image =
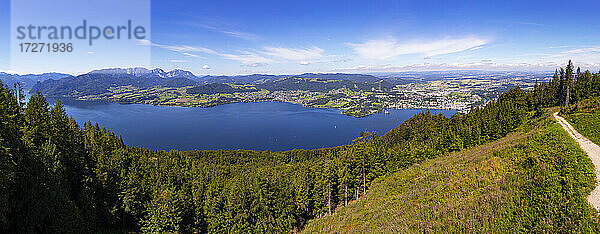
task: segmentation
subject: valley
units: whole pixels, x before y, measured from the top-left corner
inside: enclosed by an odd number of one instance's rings
[[[96,71],[77,77],[60,80],[45,81],[33,87],[31,91],[38,90],[49,96],[73,98],[79,100],[104,100],[124,104],[142,104],[206,108],[224,104],[273,101],[299,104],[305,107],[337,109],[343,114],[355,117],[361,117],[383,112],[388,109],[439,109],[456,110],[463,113],[476,106],[482,106],[502,93],[517,86],[527,90],[532,89],[536,82],[547,80],[551,74],[535,73],[516,74],[501,72],[481,72],[475,71],[447,72],[440,76],[428,77],[426,73],[401,74],[380,76],[353,74],[308,74],[285,76],[256,75],[240,77],[197,77],[189,72],[178,70],[166,72],[159,69],[149,70],[136,68],[127,70],[118,70],[112,69]]]

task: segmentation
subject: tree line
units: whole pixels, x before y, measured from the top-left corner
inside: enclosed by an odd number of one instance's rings
[[[586,98],[600,95],[600,73],[581,72],[569,62],[566,68],[558,70],[550,82],[537,84],[533,90],[526,91],[516,87],[482,107],[474,108],[466,114],[455,114],[450,117],[425,112],[417,114],[381,137],[374,132],[363,132],[351,145],[315,150],[294,150],[281,152],[238,150],[190,151],[155,151],[127,146],[120,137],[108,129],[86,121],[82,126],[67,115],[60,101],[51,106],[39,92],[25,102],[23,92],[18,86],[11,88],[0,85],[0,232],[79,232],[110,231],[173,232],[286,232],[301,229],[308,220],[333,213],[336,208],[368,195],[368,188],[374,180],[422,161],[498,139],[513,131],[530,118],[541,115],[545,107],[564,106]]]

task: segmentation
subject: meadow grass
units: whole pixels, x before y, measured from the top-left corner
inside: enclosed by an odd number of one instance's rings
[[[420,163],[375,181],[366,197],[345,207],[339,207],[334,214],[310,221],[303,231],[308,232],[359,233],[474,232],[599,232],[597,212],[588,204],[585,198],[594,187],[595,182],[592,163],[560,126],[550,118],[545,117],[535,126],[525,128],[497,141],[477,147]]]

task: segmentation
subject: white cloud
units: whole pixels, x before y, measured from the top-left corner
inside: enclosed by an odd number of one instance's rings
[[[162,48],[176,52],[179,52],[187,56],[194,57],[198,56],[190,53],[191,52],[199,52],[217,56],[227,59],[231,60],[235,60],[245,64],[262,63],[266,63],[274,61],[264,57],[256,53],[242,51],[241,54],[235,54],[221,53],[211,49],[203,47],[190,46],[186,45],[167,45],[150,42],[149,40],[138,40],[138,45],[147,45]]]
[[[205,64],[202,68],[203,69],[207,69],[205,70],[211,69],[210,66],[206,65]]]
[[[189,53],[187,52],[185,52],[181,53],[187,56],[196,58],[199,57],[198,55]]]
[[[353,67],[333,69],[334,72],[391,72],[414,71],[437,71],[460,70],[478,70],[501,71],[549,71],[561,66],[562,64],[551,62],[528,63],[526,62],[505,64],[483,61],[482,62],[460,63],[424,63],[399,66],[390,64],[384,65],[360,65]]]
[[[175,63],[183,63],[188,61],[183,60],[171,59],[169,60],[168,61],[168,62]]]
[[[242,66],[250,67],[254,67],[252,68],[256,67],[260,67],[268,65],[267,63],[254,63],[250,64],[245,64]]]
[[[250,33],[243,32],[237,31],[224,30],[220,30],[219,32],[232,36],[238,38],[246,40],[256,40],[260,38],[260,37],[254,34]]]
[[[208,48],[191,46],[183,45],[167,45],[155,43],[145,39],[141,39],[143,40],[138,40],[138,41],[137,45],[141,45],[152,46],[166,49],[172,51],[176,52],[180,52],[188,56],[193,55],[188,52],[194,52],[213,53],[217,53],[213,50]]]
[[[600,46],[594,46],[596,47],[591,47],[575,49],[564,51],[559,54],[563,55],[572,55],[591,54],[600,54]]]
[[[492,22],[500,23],[503,25],[509,24],[524,25],[531,26],[546,27],[550,25],[538,23],[536,22],[518,21],[514,21],[496,20],[492,20]]]
[[[265,64],[276,62],[282,62],[279,60],[297,61],[303,63],[313,63],[314,61],[309,60],[317,60],[323,57],[324,50],[318,47],[307,48],[305,49],[278,47],[263,47],[262,50],[254,51],[238,51],[238,53],[223,53],[209,48],[184,45],[169,45],[154,43],[148,40],[139,40],[137,45],[144,45],[157,47],[180,53],[190,57],[200,57],[197,55],[190,52],[198,52],[218,56],[230,60],[238,61],[245,65],[257,65],[261,66]]]
[[[600,46],[587,46],[589,47],[576,48],[567,50],[553,54],[547,53],[539,53],[516,55],[509,58],[479,59],[472,62],[464,62],[461,59],[455,60],[460,62],[445,62],[435,63],[426,62],[406,65],[379,64],[365,65],[358,65],[353,67],[337,68],[332,71],[355,72],[389,72],[412,71],[434,71],[457,70],[478,70],[501,71],[553,71],[557,68],[564,67],[568,60],[572,60],[575,65],[583,70],[597,71],[600,67]],[[471,50],[480,47],[477,46],[467,50]]]
[[[269,63],[273,62],[273,60],[251,52],[242,51],[242,54],[235,54],[217,53],[216,55],[220,56],[227,59],[234,60],[238,61],[244,64],[256,64]]]
[[[310,65],[310,62],[306,61],[300,61],[300,65]]]
[[[193,23],[192,25],[203,28],[211,30],[217,32],[225,34],[229,36],[235,37],[241,39],[252,41],[260,39],[260,36],[257,35],[252,33],[245,32],[227,29],[221,28],[223,27],[218,27],[205,24],[199,24]]]
[[[413,40],[399,43],[395,38],[390,38],[378,40],[371,40],[364,43],[346,43],[346,45],[352,48],[356,54],[367,59],[389,59],[400,55],[413,54],[421,54],[427,57],[438,55],[447,54],[473,49],[478,49],[490,42],[488,40],[472,36],[457,38],[448,38],[432,41]]]
[[[303,61],[322,58],[323,49],[316,47],[309,48],[305,49],[290,48],[280,47],[264,47],[261,53],[273,57],[278,58],[295,61]]]
[[[15,74],[17,74],[17,72],[13,70],[4,70],[0,69],[0,73]]]
[[[594,70],[598,69],[600,58],[600,46],[592,46],[588,47],[567,50],[554,54],[550,54],[546,55],[543,59],[555,62],[560,64],[564,66],[568,60],[572,60],[573,63],[577,66],[582,67],[582,69],[590,69]]]
[[[568,48],[573,46],[563,45],[559,45],[557,46],[550,46],[546,48],[551,49],[555,49]]]

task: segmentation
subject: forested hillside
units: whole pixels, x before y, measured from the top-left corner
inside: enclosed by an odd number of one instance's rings
[[[538,85],[533,92],[526,92],[517,87],[481,108],[475,108],[466,114],[447,117],[426,112],[417,115],[380,137],[375,133],[363,133],[352,145],[311,151],[297,150],[284,152],[232,151],[154,151],[126,146],[119,136],[95,124],[87,123],[81,126],[67,116],[61,103],[50,106],[41,94],[34,94],[25,106],[22,90],[0,87],[0,231],[17,231],[83,232],[122,230],[152,232],[285,232],[302,229],[308,220],[332,214],[336,208],[365,197],[375,180],[407,168],[417,163],[499,139],[546,113],[543,108],[577,101],[598,94],[600,83],[598,74],[574,72],[570,62],[566,69],[558,72],[551,83]],[[522,209],[537,209],[534,203],[523,203]],[[555,222],[571,222],[557,217]],[[528,184],[535,190],[539,184]]]

